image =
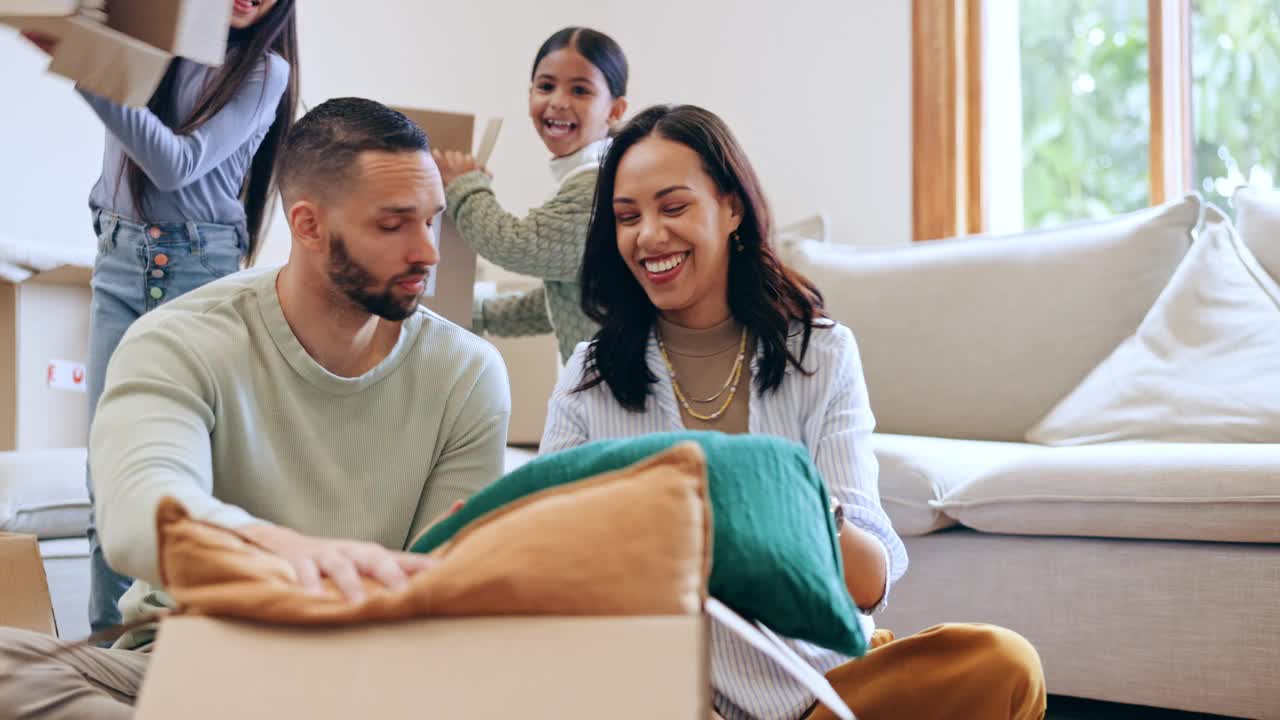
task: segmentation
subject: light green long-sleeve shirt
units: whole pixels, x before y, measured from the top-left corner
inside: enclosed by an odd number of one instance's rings
[[[472,331],[499,336],[525,336],[555,332],[562,360],[568,360],[577,344],[592,339],[599,327],[582,312],[579,278],[600,160],[610,141],[603,140],[585,147],[573,156],[552,160],[552,175],[559,185],[553,197],[545,204],[530,211],[523,219],[504,210],[494,195],[489,178],[482,172],[471,172],[452,181],[446,189],[448,212],[465,240],[480,255],[506,270],[542,279],[542,287],[523,293],[508,293],[478,300],[474,313]]]
[[[465,499],[502,475],[510,402],[507,372],[499,355],[487,342],[422,308],[403,322],[399,341],[383,361],[359,378],[343,378],[328,372],[309,355],[292,332],[280,305],[275,283],[278,269],[246,271],[212,283],[144,316],[134,324],[113,355],[92,431],[90,451],[99,532],[110,564],[119,571],[153,585],[159,584],[155,511],[163,496],[175,496],[196,518],[233,528],[265,520],[311,535],[366,540],[399,550],[456,500]],[[148,593],[135,587],[121,604],[127,619],[136,606]]]

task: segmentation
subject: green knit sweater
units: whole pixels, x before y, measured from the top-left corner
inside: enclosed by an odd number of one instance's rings
[[[562,360],[567,361],[577,344],[591,339],[599,327],[581,312],[579,276],[598,172],[593,168],[582,168],[568,175],[550,201],[520,218],[501,208],[492,190],[490,178],[478,171],[458,177],[446,189],[448,211],[465,241],[483,257],[509,271],[542,279],[542,286],[528,292],[502,294],[477,300],[471,329],[476,333],[510,337],[555,333]]]

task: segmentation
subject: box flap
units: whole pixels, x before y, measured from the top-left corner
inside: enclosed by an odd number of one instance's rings
[[[136,709],[137,720],[276,719],[285,707],[289,716],[323,720],[358,717],[439,717],[475,720],[606,718],[613,720],[704,720],[711,705],[707,680],[707,630],[703,615],[662,617],[498,618],[440,619],[332,629],[296,629],[244,624],[197,617],[165,618]]]
[[[121,104],[143,108],[153,95],[172,59],[172,55],[125,34],[112,29],[82,14],[66,17],[38,16],[0,16],[0,23],[13,25],[23,30],[35,31],[60,38],[47,71],[73,81],[79,88]]]
[[[475,116],[470,114],[401,107],[393,107],[417,124],[426,132],[433,149],[450,150],[472,153],[475,123]]]
[[[174,55],[185,57],[205,65],[220,66],[225,61],[227,40],[232,14],[232,2],[210,2],[206,0],[110,0],[107,24],[112,28]]]
[[[56,636],[56,626],[44,567],[40,554],[38,542],[35,536],[0,532],[0,591],[0,626],[16,627]]]
[[[92,278],[92,268],[66,265],[55,268],[47,271],[34,273],[26,282],[33,283],[55,285],[82,286],[89,286]]]
[[[137,107],[145,107],[162,80],[172,58],[170,54],[133,37],[81,16],[62,19],[66,27],[61,33],[62,40],[55,50],[49,71],[74,81],[81,89],[122,104]]]

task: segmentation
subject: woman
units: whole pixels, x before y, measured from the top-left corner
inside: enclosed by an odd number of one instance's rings
[[[81,94],[106,127],[103,168],[89,199],[99,248],[93,275],[87,379],[90,423],[103,387],[109,359],[130,324],[148,310],[235,271],[256,254],[274,190],[273,171],[277,149],[296,116],[298,78],[295,0],[222,0],[233,3],[226,61],[221,67],[208,67],[183,58],[174,60],[146,108],[129,108],[81,90]],[[94,632],[120,624],[116,602],[132,581],[113,572],[105,562],[92,521],[88,533],[91,551],[90,621]],[[50,53],[58,39],[27,34],[38,45]]]
[[[583,311],[602,327],[591,343],[578,345],[551,400],[541,452],[554,452],[592,441],[686,428],[776,435],[805,444],[829,487],[837,519],[846,585],[853,600],[867,615],[884,605],[891,585],[907,570],[906,551],[879,503],[876,460],[869,441],[874,424],[854,338],[848,329],[824,317],[822,296],[811,283],[781,263],[770,246],[771,216],[758,179],[730,131],[715,115],[694,106],[651,107],[620,130],[602,164],[583,264]],[[871,652],[857,661],[800,641],[787,642],[832,683],[860,718],[1039,718],[1045,710],[1043,677],[1035,650],[1017,634],[987,625],[942,625],[899,641],[883,630],[874,634]],[[786,679],[767,658],[719,628],[712,627],[712,675],[715,710],[726,718],[830,718],[801,686]]]
[[[465,241],[483,257],[512,272],[538,277],[544,284],[533,291],[486,298],[476,304],[471,330],[503,337],[555,333],[563,362],[578,343],[590,338],[597,328],[579,309],[580,288],[577,281],[599,163],[609,143],[608,134],[625,113],[628,67],[624,52],[611,37],[589,28],[567,27],[553,34],[541,45],[534,58],[528,100],[529,114],[536,132],[551,155],[550,172],[554,185],[552,198],[522,218],[509,213],[497,202],[488,176],[468,154],[435,151],[446,188],[448,210]]]

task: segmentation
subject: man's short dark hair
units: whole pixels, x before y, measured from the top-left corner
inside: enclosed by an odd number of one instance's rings
[[[306,189],[322,191],[341,186],[347,180],[359,154],[368,151],[402,152],[431,151],[426,133],[405,115],[375,101],[361,98],[346,97],[328,100],[312,109],[296,122],[285,139],[279,158],[278,181],[282,193],[287,197],[292,193]]]

